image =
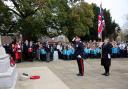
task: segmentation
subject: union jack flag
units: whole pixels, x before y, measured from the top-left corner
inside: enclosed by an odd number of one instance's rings
[[[105,26],[105,23],[103,13],[102,4],[101,2],[100,8],[100,12],[98,16],[98,38],[101,39],[102,37],[102,32]]]

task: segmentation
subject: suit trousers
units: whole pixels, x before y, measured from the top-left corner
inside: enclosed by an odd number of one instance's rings
[[[77,58],[77,62],[79,70],[79,74],[83,76],[84,74],[84,66],[83,59],[81,58]]]

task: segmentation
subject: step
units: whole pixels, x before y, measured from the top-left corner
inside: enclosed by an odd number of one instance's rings
[[[6,89],[7,87],[7,89],[11,88],[14,83],[16,80],[15,76],[16,77],[17,77],[17,73],[15,67],[17,66],[13,67],[10,67],[8,71],[4,73],[0,73],[0,89],[3,89],[1,88]]]

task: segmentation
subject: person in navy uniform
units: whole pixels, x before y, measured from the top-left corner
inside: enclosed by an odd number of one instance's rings
[[[84,50],[83,47],[83,43],[77,35],[72,41],[74,42],[75,46],[75,57],[77,60],[77,61],[79,72],[77,75],[80,76],[84,76],[84,67],[83,58],[82,58]]]
[[[105,71],[106,72],[101,75],[109,76],[110,75],[109,72],[110,67],[111,63],[111,56],[112,44],[108,41],[110,40],[106,39],[105,40],[102,46],[102,52],[101,61],[101,65],[104,66]]]

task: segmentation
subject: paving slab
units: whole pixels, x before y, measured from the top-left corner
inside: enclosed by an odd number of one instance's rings
[[[30,75],[29,76],[35,75],[39,75],[40,77],[41,78],[37,80],[33,80],[29,79],[28,80],[20,81],[20,79],[18,80],[17,87],[16,89],[69,89],[68,86],[65,85],[63,81],[60,81],[62,80],[58,78],[49,68],[45,67],[33,67],[29,68],[18,68],[17,70],[20,76],[22,73],[26,73]]]
[[[81,77],[76,75],[78,72],[78,68],[76,60],[66,61],[62,60],[52,61],[48,63],[46,62],[37,61],[31,62],[25,62],[18,64],[17,63],[17,68],[23,68],[40,67],[46,67],[52,71],[52,73],[56,76],[62,81],[63,81],[65,85],[69,87],[71,89],[128,89],[128,58],[124,59],[120,58],[116,59],[112,59],[112,63],[110,71],[110,76],[104,77],[106,76],[101,75],[104,71],[103,66],[100,65],[100,59],[89,59],[84,61],[85,71],[85,76]],[[24,82],[21,82],[23,83],[19,82],[21,83],[19,87],[23,87],[22,83],[24,84]],[[63,89],[61,88],[55,88],[58,89]],[[46,76],[44,77],[48,77],[50,76]],[[22,88],[20,89],[25,89],[23,88]],[[42,88],[40,89],[45,89],[43,88]]]

